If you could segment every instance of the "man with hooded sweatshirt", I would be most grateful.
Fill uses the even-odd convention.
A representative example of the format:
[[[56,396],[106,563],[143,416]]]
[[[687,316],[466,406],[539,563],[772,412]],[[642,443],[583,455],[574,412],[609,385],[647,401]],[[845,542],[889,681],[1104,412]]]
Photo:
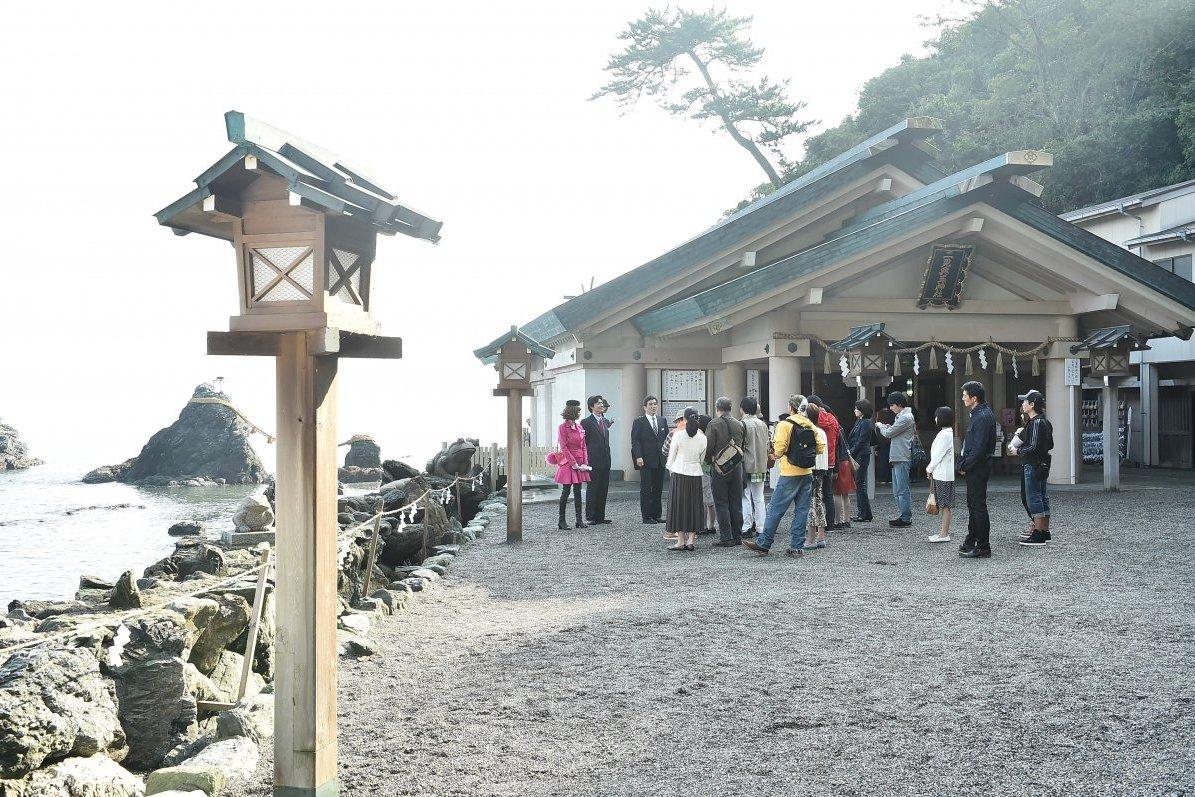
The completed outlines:
[[[1045,416],[1045,396],[1037,390],[1032,390],[1018,397],[1022,403],[1022,410],[1029,419],[1019,434],[1021,444],[1014,450],[1023,460],[1023,471],[1022,482],[1025,504],[1033,523],[1032,529],[1018,540],[1020,545],[1033,547],[1044,546],[1051,538],[1049,501],[1046,487],[1051,461],[1050,452],[1054,446],[1052,426]]]

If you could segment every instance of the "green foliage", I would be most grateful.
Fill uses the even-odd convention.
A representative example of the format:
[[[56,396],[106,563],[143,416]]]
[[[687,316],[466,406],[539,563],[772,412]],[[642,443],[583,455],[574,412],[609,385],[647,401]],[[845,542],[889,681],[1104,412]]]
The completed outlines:
[[[946,130],[936,140],[944,167],[953,172],[1004,151],[1039,148],[1053,153],[1055,165],[1034,177],[1047,186],[1041,200],[1050,211],[1059,212],[1195,177],[1195,0],[987,0],[970,3],[966,18],[949,23],[931,45],[931,55],[917,59],[909,57],[868,82],[861,91],[858,112],[835,127],[808,138],[804,157],[784,174],[785,181],[795,179],[863,139],[909,116],[933,116],[944,121]],[[771,192],[771,184],[758,187],[752,198]]]
[[[782,184],[778,170],[791,168],[781,147],[787,137],[804,132],[814,122],[797,120],[797,115],[805,104],[788,99],[788,82],[775,83],[764,77],[752,83],[739,76],[757,67],[765,51],[754,46],[745,33],[751,17],[731,17],[723,10],[699,12],[648,9],[643,17],[630,23],[619,39],[628,43],[623,51],[612,56],[605,68],[614,78],[589,99],[611,96],[623,107],[633,106],[646,95],[673,114],[701,121],[713,119],[741,146],[749,152],[775,186]],[[764,155],[764,149],[772,155],[775,165]]]

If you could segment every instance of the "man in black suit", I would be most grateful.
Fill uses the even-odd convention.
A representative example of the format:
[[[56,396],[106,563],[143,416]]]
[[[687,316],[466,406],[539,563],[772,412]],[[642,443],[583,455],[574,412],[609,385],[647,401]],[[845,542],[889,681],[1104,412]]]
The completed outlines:
[[[635,468],[640,471],[640,502],[642,521],[649,524],[662,523],[662,490],[665,461],[662,452],[662,447],[668,435],[668,427],[663,417],[658,414],[659,403],[656,397],[647,395],[643,404],[645,414],[634,419],[631,432],[631,457]]]
[[[580,422],[584,430],[588,462],[592,469],[586,489],[586,519],[591,524],[607,524],[613,522],[605,518],[605,507],[609,484],[611,465],[611,454],[609,436],[609,429],[614,423],[606,418],[605,414],[609,406],[602,396],[594,395],[586,401],[591,414]]]

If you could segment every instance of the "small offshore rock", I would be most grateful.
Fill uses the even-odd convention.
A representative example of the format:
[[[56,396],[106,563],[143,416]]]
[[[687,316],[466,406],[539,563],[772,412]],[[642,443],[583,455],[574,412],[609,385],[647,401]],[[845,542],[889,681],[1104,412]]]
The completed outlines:
[[[81,575],[79,582],[79,590],[110,590],[116,586],[114,581],[93,575]]]
[[[232,519],[237,532],[263,531],[269,529],[274,524],[274,515],[269,503],[264,496],[246,496],[234,513]]]
[[[205,531],[205,527],[203,523],[197,520],[191,519],[178,522],[169,527],[168,532],[169,536],[185,536],[200,535]]]

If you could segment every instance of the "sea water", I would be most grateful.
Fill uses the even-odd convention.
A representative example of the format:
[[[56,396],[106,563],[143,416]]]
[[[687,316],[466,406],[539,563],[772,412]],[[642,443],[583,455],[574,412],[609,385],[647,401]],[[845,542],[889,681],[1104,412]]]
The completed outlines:
[[[130,568],[139,577],[142,569],[173,552],[175,539],[166,533],[171,524],[193,518],[206,524],[206,536],[217,539],[231,524],[232,513],[245,496],[264,491],[263,485],[210,487],[137,487],[116,483],[90,485],[81,483],[82,475],[94,465],[46,464],[19,471],[0,471],[0,616],[12,599],[62,599],[74,597],[81,573],[114,580]]]

